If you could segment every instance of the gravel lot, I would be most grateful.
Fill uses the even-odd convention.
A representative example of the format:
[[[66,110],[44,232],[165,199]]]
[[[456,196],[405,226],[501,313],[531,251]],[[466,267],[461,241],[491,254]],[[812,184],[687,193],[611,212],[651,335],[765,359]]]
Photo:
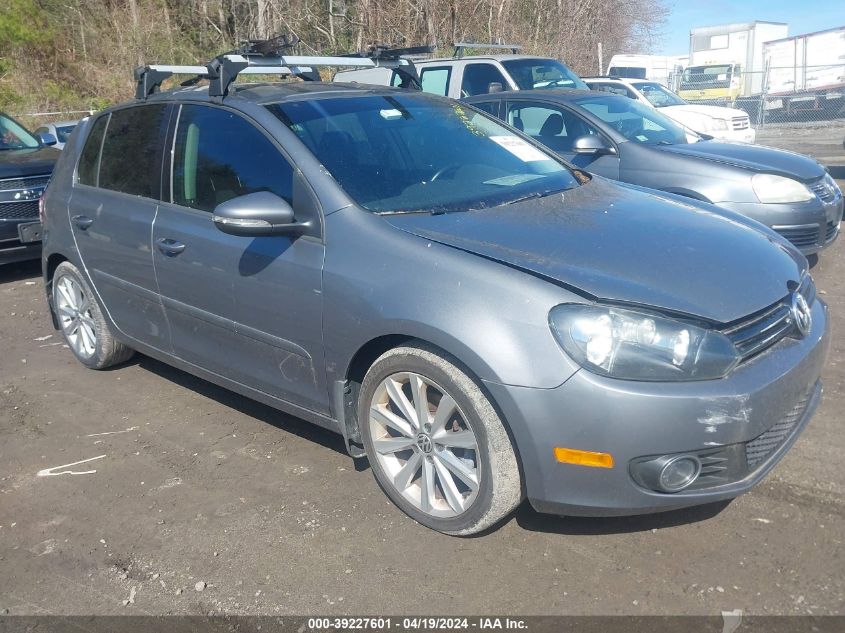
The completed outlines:
[[[414,524],[388,502],[366,469],[357,469],[335,436],[144,357],[111,371],[91,372],[76,362],[48,321],[38,263],[0,267],[0,570],[0,613],[23,614],[324,614],[485,613],[544,614],[711,614],[739,608],[750,614],[845,614],[845,485],[843,416],[845,408],[845,341],[835,337],[825,375],[825,399],[812,423],[782,463],[753,492],[729,504],[645,517],[606,519],[559,518],[536,514],[526,505],[498,531],[473,539],[448,538]],[[845,312],[845,245],[838,244],[824,254],[815,268],[817,283],[838,327]],[[100,457],[68,469],[86,474],[38,477],[39,470]]]

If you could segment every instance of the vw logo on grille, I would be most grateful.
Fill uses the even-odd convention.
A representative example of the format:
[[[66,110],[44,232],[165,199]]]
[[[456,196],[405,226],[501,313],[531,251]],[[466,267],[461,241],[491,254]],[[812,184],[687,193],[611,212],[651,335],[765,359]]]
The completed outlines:
[[[802,337],[806,336],[810,331],[812,323],[812,316],[810,308],[805,299],[799,292],[794,292],[792,296],[791,306],[792,316],[798,330]]]

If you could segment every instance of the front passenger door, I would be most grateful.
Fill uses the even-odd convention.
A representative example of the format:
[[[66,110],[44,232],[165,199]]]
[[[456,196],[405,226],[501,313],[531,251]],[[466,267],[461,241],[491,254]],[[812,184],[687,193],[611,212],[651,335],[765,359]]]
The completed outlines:
[[[320,217],[302,217],[310,207],[307,187],[296,187],[294,168],[273,140],[261,129],[240,114],[219,106],[184,104],[179,112],[172,150],[171,202],[162,204],[153,227],[154,260],[163,303],[171,328],[173,354],[206,370],[278,398],[321,413],[329,411],[322,346],[322,309],[321,278],[324,247],[321,239],[309,236],[244,237],[226,234],[215,228],[211,217],[216,206],[235,197],[269,190],[292,205],[298,222],[310,219],[319,227]]]

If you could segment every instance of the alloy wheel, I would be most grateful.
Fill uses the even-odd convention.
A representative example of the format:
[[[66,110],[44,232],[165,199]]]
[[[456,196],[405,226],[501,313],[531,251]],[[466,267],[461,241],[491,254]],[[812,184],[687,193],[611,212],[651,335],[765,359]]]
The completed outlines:
[[[92,301],[78,282],[68,275],[64,275],[56,281],[56,306],[61,327],[68,342],[79,356],[86,358],[92,357],[96,352],[97,341],[96,326],[92,316]]]
[[[477,438],[471,426],[453,398],[434,382],[418,373],[400,372],[388,376],[376,387],[369,409],[369,427],[376,458],[392,486],[419,510],[433,517],[448,518],[460,515],[467,511],[477,499],[481,477],[481,464]]]

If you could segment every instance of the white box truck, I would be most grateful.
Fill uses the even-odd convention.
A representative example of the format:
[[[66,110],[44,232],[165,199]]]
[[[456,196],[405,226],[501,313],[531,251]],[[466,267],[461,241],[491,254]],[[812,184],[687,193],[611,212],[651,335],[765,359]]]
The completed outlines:
[[[701,100],[735,102],[737,98],[762,93],[764,64],[763,47],[766,42],[786,38],[788,34],[788,25],[784,23],[759,21],[748,23],[739,23],[691,29],[690,35],[690,55],[689,64],[683,73],[679,88],[679,95],[688,100]]]
[[[764,60],[768,67],[767,97],[781,97],[783,107],[787,112],[810,109],[816,110],[841,106],[845,96],[845,25],[836,28],[767,42],[764,46]]]

